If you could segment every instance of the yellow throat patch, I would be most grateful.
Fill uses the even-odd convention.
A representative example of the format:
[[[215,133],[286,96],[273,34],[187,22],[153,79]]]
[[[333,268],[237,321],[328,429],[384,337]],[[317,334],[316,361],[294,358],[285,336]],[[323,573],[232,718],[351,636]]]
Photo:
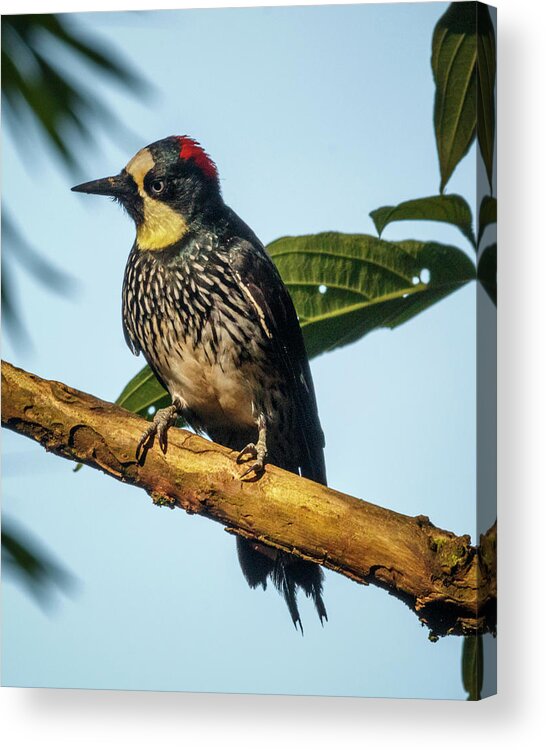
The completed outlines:
[[[143,182],[146,175],[155,165],[151,152],[145,147],[135,155],[127,165],[125,169],[133,178],[137,186],[139,194],[143,201],[143,221],[137,228],[137,242],[140,249],[145,250],[160,250],[180,240],[188,232],[188,225],[182,216],[160,200],[154,199],[146,193]]]

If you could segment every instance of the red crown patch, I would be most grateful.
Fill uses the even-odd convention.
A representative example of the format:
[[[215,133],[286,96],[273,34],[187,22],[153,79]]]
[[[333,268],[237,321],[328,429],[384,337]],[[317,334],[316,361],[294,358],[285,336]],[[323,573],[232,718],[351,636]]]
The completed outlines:
[[[183,159],[192,159],[205,175],[212,179],[218,180],[218,173],[216,165],[197,141],[187,136],[177,136],[180,146],[180,151],[179,156]]]

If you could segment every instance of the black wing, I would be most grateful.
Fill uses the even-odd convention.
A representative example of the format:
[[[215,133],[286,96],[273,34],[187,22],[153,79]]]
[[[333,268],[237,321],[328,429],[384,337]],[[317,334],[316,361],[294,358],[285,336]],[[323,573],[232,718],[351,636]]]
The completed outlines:
[[[300,471],[301,475],[326,485],[326,474],[324,458],[324,436],[320,423],[312,378],[302,333],[292,300],[275,265],[261,244],[238,238],[230,249],[230,265],[241,290],[252,302],[257,311],[262,325],[271,342],[284,370],[294,400],[298,429],[298,441],[302,448]]]

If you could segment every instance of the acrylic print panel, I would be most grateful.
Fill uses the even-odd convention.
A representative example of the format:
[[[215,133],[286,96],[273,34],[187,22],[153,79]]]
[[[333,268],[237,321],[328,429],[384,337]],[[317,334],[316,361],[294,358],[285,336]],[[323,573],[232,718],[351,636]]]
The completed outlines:
[[[495,237],[495,11],[477,3],[409,4],[99,13],[3,17],[4,94],[3,297],[4,312],[3,445],[3,685],[18,686],[473,699],[494,693],[495,571],[494,413]],[[220,446],[171,425],[165,455],[157,438],[136,457],[138,438],[175,396],[175,409],[162,414],[207,430]],[[147,355],[152,371],[127,348],[119,315],[123,283],[127,342]],[[328,488],[293,474],[323,482],[321,436],[311,382],[324,435]],[[234,533],[252,558],[244,580]],[[239,463],[234,459],[247,441],[257,444]],[[113,195],[121,207],[88,192]],[[311,362],[308,372],[300,330]]]

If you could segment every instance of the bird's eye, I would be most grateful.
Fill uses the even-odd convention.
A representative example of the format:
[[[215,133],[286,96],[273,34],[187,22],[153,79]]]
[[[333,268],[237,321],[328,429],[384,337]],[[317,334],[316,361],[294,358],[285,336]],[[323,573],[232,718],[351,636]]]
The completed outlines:
[[[165,181],[160,179],[156,179],[151,182],[150,186],[151,190],[154,194],[158,194],[162,193],[165,187]]]

